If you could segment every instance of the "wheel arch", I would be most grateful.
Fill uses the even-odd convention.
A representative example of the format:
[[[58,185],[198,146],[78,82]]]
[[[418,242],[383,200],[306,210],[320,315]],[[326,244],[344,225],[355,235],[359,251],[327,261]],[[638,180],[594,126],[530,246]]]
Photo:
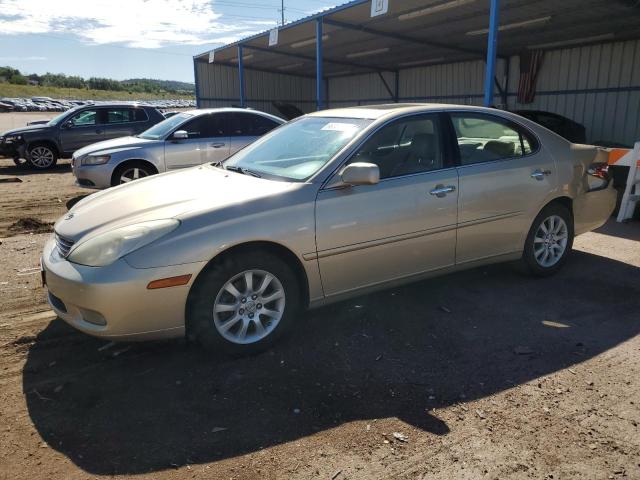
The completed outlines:
[[[278,257],[287,264],[291,266],[301,288],[302,299],[302,304],[305,309],[310,303],[309,281],[306,271],[299,257],[292,250],[281,244],[276,242],[263,240],[242,243],[231,246],[220,252],[207,263],[196,276],[193,282],[187,298],[185,309],[185,319],[187,334],[189,333],[189,322],[193,299],[193,293],[197,284],[204,274],[230,257],[247,250],[268,252]]]
[[[61,156],[61,151],[57,144],[54,140],[48,139],[40,139],[36,140],[29,141],[26,145],[25,151],[28,152],[33,148],[40,145],[50,147],[53,149],[55,154],[59,157]]]
[[[115,167],[111,176],[111,185],[114,186],[114,182],[122,169],[123,169],[127,166],[135,163],[143,165],[150,168],[153,174],[158,174],[159,172],[156,166],[151,162],[147,160],[140,158],[131,158],[121,162]]]

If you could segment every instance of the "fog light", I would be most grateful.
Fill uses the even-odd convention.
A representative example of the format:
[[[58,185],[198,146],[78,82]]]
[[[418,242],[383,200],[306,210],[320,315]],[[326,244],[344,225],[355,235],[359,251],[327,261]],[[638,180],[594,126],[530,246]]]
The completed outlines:
[[[100,313],[90,310],[80,309],[82,316],[83,320],[89,323],[99,326],[104,326],[107,324],[106,320]]]

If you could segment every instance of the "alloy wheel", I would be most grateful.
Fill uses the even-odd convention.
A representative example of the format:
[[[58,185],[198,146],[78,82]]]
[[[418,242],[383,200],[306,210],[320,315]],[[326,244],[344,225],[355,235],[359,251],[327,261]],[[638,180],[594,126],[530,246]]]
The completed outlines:
[[[141,168],[137,167],[133,167],[123,171],[120,177],[120,184],[127,183],[138,179],[143,178],[149,175],[147,171]]]
[[[568,241],[568,229],[564,219],[557,215],[552,215],[541,222],[534,237],[533,249],[536,262],[541,266],[546,268],[551,267],[558,263],[565,253]]]
[[[272,333],[282,318],[285,307],[285,291],[279,279],[272,274],[263,270],[247,270],[236,275],[225,283],[217,295],[213,308],[213,318],[215,327],[221,336],[230,342],[237,344],[250,344],[258,342]]]
[[[55,157],[53,152],[50,148],[42,146],[38,146],[29,151],[29,155],[30,161],[32,165],[38,168],[46,168],[50,167],[53,163]]]

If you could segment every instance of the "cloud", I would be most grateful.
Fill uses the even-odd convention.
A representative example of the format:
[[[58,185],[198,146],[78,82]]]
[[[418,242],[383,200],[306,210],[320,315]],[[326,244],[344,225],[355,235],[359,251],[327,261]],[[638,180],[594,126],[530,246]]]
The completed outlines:
[[[1,34],[72,34],[89,43],[96,44],[116,43],[138,48],[157,48],[175,44],[199,45],[238,40],[248,33],[253,33],[275,24],[271,21],[246,21],[235,19],[225,22],[223,15],[214,11],[211,0],[5,0],[0,0],[0,21],[3,25]]]
[[[24,57],[20,56],[7,56],[3,57],[0,57],[0,62],[4,62],[25,61],[43,61],[47,60],[47,57],[37,56],[28,56]]]

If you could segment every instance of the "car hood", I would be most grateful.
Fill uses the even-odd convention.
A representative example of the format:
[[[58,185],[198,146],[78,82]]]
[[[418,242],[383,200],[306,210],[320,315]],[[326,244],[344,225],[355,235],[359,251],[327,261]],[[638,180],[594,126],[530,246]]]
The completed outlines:
[[[279,194],[291,189],[299,184],[263,179],[211,167],[207,165],[156,175],[105,190],[91,195],[81,200],[64,216],[57,221],[54,227],[56,233],[75,242],[88,234],[92,236],[118,227],[141,222],[171,218],[179,218],[185,214],[193,215],[198,212],[209,212]]]
[[[104,153],[108,153],[114,151],[120,151],[126,149],[140,148],[163,141],[161,140],[150,140],[131,136],[127,136],[94,143],[78,150],[74,153],[74,157],[78,158],[89,154]]]
[[[48,130],[52,128],[42,124],[36,124],[38,125],[33,125],[19,128],[6,131],[2,133],[2,136],[12,135],[16,134],[35,133],[43,132]]]

